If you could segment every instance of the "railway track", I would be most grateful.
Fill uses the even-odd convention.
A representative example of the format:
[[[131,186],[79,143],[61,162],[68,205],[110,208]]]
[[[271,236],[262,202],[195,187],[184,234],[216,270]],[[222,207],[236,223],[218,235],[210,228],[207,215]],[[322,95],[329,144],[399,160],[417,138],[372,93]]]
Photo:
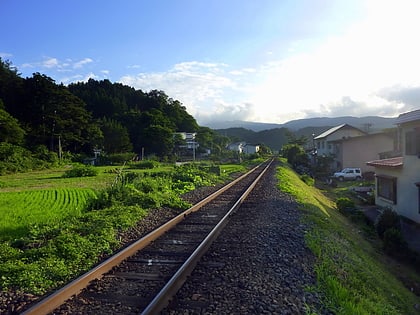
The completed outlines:
[[[230,216],[235,212],[265,173],[273,161],[269,161],[256,167],[201,201],[155,230],[119,252],[90,271],[31,307],[22,314],[157,314],[170,303],[172,298],[183,284],[196,265],[226,224]]]

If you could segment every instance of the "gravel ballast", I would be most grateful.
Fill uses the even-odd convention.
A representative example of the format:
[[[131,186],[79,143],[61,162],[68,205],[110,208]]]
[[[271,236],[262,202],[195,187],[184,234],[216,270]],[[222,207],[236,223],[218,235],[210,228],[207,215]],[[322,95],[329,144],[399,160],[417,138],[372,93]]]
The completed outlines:
[[[310,309],[322,313],[329,313],[321,310],[320,303],[316,295],[309,292],[309,288],[315,284],[314,265],[314,256],[306,246],[304,241],[305,227],[300,220],[300,213],[295,202],[288,196],[280,192],[276,187],[275,168],[271,167],[269,173],[251,194],[249,198],[233,216],[228,224],[181,289],[172,303],[165,311],[166,314],[305,314]]]

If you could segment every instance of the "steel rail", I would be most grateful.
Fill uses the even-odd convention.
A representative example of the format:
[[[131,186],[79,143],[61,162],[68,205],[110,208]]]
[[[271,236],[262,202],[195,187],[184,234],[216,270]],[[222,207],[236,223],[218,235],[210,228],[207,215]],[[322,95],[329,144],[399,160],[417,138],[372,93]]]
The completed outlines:
[[[195,212],[240,181],[259,168],[263,164],[260,164],[250,170],[233,181],[229,183],[191,207],[138,240],[118,252],[87,272],[38,302],[26,310],[20,315],[44,315],[50,313],[55,309],[62,305],[65,301],[78,294],[92,281],[100,278],[106,273],[126,259],[145,247],[182,221],[190,213]]]
[[[238,199],[232,207],[228,211],[219,222],[199,245],[190,256],[182,265],[156,296],[142,312],[141,315],[158,314],[168,305],[173,297],[182,286],[188,277],[192,272],[202,256],[206,253],[213,242],[218,236],[228,222],[229,218],[240,206],[254,188],[273,162],[273,160],[271,160],[261,173]]]

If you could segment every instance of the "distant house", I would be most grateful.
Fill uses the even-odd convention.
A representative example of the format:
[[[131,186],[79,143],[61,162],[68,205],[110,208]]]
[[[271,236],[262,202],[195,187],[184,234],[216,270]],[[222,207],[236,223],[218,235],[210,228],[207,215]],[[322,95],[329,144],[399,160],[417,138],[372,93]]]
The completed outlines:
[[[395,120],[398,127],[399,137],[400,141],[398,147],[401,151],[400,156],[385,159],[373,160],[366,164],[375,168],[376,177],[375,184],[376,188],[375,193],[375,203],[380,206],[391,208],[399,214],[420,224],[420,109],[402,114]]]
[[[254,154],[259,152],[260,148],[260,146],[258,145],[249,144],[245,144],[245,146],[243,148],[243,153],[248,154]]]
[[[236,143],[232,143],[227,146],[227,149],[231,151],[235,151],[239,153],[242,153],[243,151],[243,147],[244,147],[246,143],[244,142],[234,142]]]
[[[178,135],[185,141],[185,145],[182,147],[185,147],[187,149],[195,149],[199,146],[195,139],[196,137],[196,133],[180,132],[176,132],[175,135]]]
[[[335,163],[339,169],[346,167],[361,167],[362,173],[369,172],[374,172],[375,168],[366,164],[366,161],[374,160],[380,158],[380,156],[386,152],[394,151],[394,138],[392,133],[377,133],[373,134],[370,134],[331,141],[332,146],[334,149]]]
[[[228,150],[232,151],[236,151],[240,153],[247,154],[254,154],[260,151],[260,146],[258,145],[248,144],[245,142],[234,142],[236,143],[229,144],[227,147]]]
[[[317,152],[317,156],[336,156],[339,149],[337,146],[338,144],[337,140],[342,140],[350,138],[355,137],[366,135],[366,133],[359,129],[347,124],[343,124],[338,126],[337,126],[330,129],[317,136],[313,139]],[[334,169],[340,169],[347,166],[347,165],[343,165],[341,161],[335,159],[333,164],[331,167]],[[348,165],[352,167],[358,165]]]

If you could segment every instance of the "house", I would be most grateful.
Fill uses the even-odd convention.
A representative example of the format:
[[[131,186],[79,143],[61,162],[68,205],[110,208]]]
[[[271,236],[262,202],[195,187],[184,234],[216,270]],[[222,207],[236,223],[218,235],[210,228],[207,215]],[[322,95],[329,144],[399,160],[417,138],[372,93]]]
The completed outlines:
[[[236,143],[232,143],[227,146],[227,149],[231,151],[235,151],[239,153],[242,153],[243,151],[243,147],[244,147],[246,143],[244,142],[234,142]]]
[[[245,144],[245,146],[243,148],[243,153],[248,154],[254,154],[259,152],[260,148],[260,146],[258,145],[249,144]]]
[[[180,146],[183,147],[187,149],[196,149],[199,145],[196,141],[196,133],[181,132],[177,132],[173,134],[176,135],[178,135],[181,139],[185,141],[185,145]]]
[[[347,124],[343,124],[338,126],[337,126],[330,129],[317,136],[313,139],[316,150],[318,156],[336,156],[338,150],[337,145],[337,140],[341,140],[346,139],[353,137],[362,136],[367,134],[359,129]],[[347,165],[343,165],[340,161],[334,160],[332,168],[337,170],[347,166]],[[357,165],[348,165],[349,166],[359,166]]]
[[[401,151],[400,156],[385,159],[373,160],[366,164],[375,168],[376,177],[375,184],[376,188],[375,193],[375,202],[378,206],[391,208],[399,214],[420,224],[420,110],[416,110],[399,115],[396,121],[398,127],[399,139],[397,147]]]
[[[335,163],[340,170],[343,167],[357,167],[361,168],[362,173],[369,172],[374,172],[375,168],[366,164],[366,161],[379,159],[382,154],[394,151],[394,135],[389,132],[384,132],[380,133],[368,134],[362,136],[350,137],[343,139],[331,141],[332,146],[334,149]]]
[[[232,151],[236,151],[239,153],[250,154],[254,154],[258,152],[259,152],[260,147],[259,145],[255,145],[244,143],[246,142],[234,142],[236,143],[229,144],[227,147],[228,150]]]

